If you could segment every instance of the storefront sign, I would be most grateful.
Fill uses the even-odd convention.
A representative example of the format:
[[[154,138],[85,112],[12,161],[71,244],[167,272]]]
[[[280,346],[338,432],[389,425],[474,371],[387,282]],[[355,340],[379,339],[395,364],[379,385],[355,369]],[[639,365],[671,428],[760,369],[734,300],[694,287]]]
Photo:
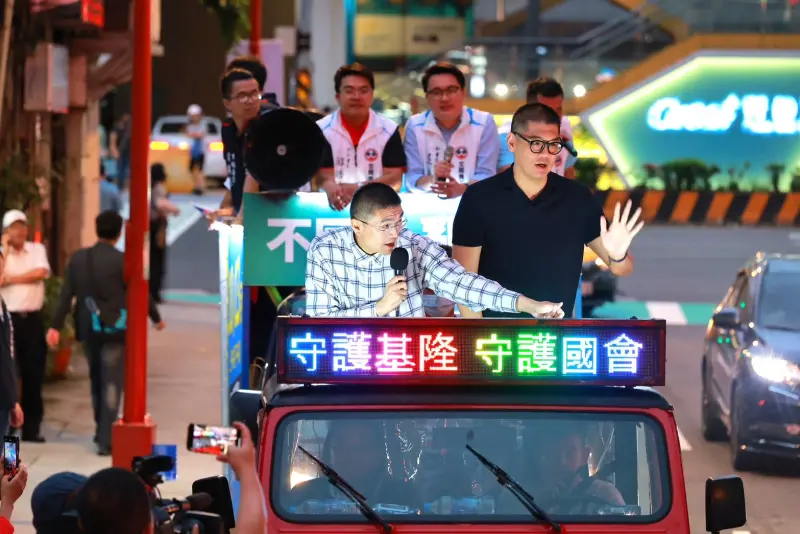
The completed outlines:
[[[104,0],[31,0],[31,12],[38,13],[63,8],[70,11],[63,11],[73,17],[76,13],[74,8],[80,9],[80,20],[82,23],[95,26],[103,29],[105,22]]]
[[[629,184],[641,183],[653,169],[668,163],[688,161],[704,165],[713,187],[735,182],[740,189],[771,187],[777,182],[782,190],[787,190],[794,176],[800,175],[800,104],[795,81],[800,74],[800,57],[782,57],[754,52],[734,56],[707,51],[697,53],[679,65],[663,72],[630,91],[585,112],[582,118]]]
[[[798,133],[798,99],[789,95],[779,95],[772,97],[765,95],[748,94],[741,97],[732,93],[720,102],[707,102],[699,101],[684,103],[679,98],[667,97],[658,100],[648,109],[647,122],[651,129],[658,131],[679,131],[712,133],[719,132],[729,132],[736,122],[742,132],[754,135],[794,135]]]
[[[330,229],[350,225],[349,211],[335,212],[328,204],[327,196],[323,193],[300,193],[288,200],[276,201],[258,194],[246,194],[244,200],[244,211],[246,219],[244,227],[244,286],[304,286],[306,265],[306,253],[314,237]],[[452,223],[460,199],[443,200],[434,195],[424,194],[401,194],[405,216],[408,220],[407,226],[410,230],[442,244],[452,245]]]
[[[462,0],[441,0],[430,2],[420,2],[413,0],[403,0],[392,2],[369,0],[360,0],[352,3],[355,8],[347,13],[352,29],[352,48],[349,55],[360,61],[368,61],[375,58],[404,58],[434,55],[459,46],[471,33],[472,23],[471,2]]]

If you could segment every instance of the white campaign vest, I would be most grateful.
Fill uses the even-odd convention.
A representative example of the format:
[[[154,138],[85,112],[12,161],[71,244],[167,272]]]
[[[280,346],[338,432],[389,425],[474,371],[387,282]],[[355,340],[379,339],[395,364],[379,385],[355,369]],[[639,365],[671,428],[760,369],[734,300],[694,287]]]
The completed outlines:
[[[480,146],[480,141],[488,120],[492,120],[489,113],[474,109],[465,107],[462,113],[461,121],[457,129],[452,135],[449,143],[453,148],[455,152],[451,162],[453,166],[451,177],[462,183],[468,183],[476,172],[477,162],[477,157]],[[432,175],[436,163],[443,160],[447,145],[432,112],[428,111],[410,117],[407,127],[414,128],[418,145],[420,156],[423,160],[424,168],[423,175]]]
[[[569,154],[566,149],[563,149],[557,156],[556,161],[551,171],[561,176],[564,176],[566,162]],[[561,135],[564,140],[571,141],[573,136],[572,131],[571,124],[568,118],[565,116],[562,118],[560,127]],[[511,121],[509,121],[497,128],[500,135],[511,133]],[[506,142],[501,138],[500,143]]]
[[[384,148],[388,141],[397,129],[397,124],[389,119],[380,115],[373,110],[369,110],[369,119],[367,127],[357,147],[353,145],[350,134],[343,126],[340,112],[336,111],[316,122],[324,134],[332,149],[334,165],[334,175],[337,183],[362,184],[383,176],[382,157]]]

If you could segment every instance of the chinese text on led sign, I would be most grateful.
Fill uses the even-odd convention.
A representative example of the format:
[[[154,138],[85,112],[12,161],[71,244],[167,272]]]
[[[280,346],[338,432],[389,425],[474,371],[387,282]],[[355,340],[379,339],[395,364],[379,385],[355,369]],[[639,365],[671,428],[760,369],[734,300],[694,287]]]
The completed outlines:
[[[792,135],[800,132],[800,105],[796,97],[788,95],[778,95],[771,97],[764,94],[748,94],[740,96],[732,93],[720,102],[683,102],[675,97],[662,98],[653,103],[648,110],[646,120],[650,128],[660,131],[715,132],[721,133],[730,131],[739,121],[739,126],[744,133],[756,135]]]
[[[451,376],[497,378],[540,378],[561,380],[603,378],[614,379],[656,377],[660,347],[658,330],[599,329],[595,333],[585,328],[578,329],[535,327],[480,329],[476,332],[468,332],[461,328],[434,327],[428,328],[403,328],[369,325],[360,328],[355,324],[350,326],[320,328],[297,326],[288,330],[284,345],[285,374],[295,378],[340,378],[363,376],[409,376],[417,378]]]

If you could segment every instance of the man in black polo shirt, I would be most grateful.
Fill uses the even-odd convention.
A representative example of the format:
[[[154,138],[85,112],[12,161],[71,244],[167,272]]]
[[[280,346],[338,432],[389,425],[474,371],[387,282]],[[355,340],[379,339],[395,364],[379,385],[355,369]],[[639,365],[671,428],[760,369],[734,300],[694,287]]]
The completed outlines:
[[[606,220],[601,206],[587,186],[551,172],[557,156],[563,148],[558,114],[544,104],[532,103],[521,107],[514,115],[507,143],[514,156],[514,165],[493,177],[471,185],[464,193],[454,220],[453,257],[467,269],[536,300],[563,303],[564,317],[571,317],[580,277],[584,245],[588,245],[619,277],[632,273],[633,263],[627,252],[632,240],[644,224],[639,222],[640,208],[630,217],[631,205],[630,200],[622,212],[618,203],[611,225]],[[460,306],[462,316],[473,317],[482,315]],[[482,314],[487,317],[504,315],[487,310]]]

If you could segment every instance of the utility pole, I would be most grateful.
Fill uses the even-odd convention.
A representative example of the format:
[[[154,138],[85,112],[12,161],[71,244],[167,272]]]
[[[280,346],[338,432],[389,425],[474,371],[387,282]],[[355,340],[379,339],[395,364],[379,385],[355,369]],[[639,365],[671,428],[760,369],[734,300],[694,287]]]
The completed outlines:
[[[262,28],[263,21],[262,8],[262,0],[250,0],[250,14],[251,28],[249,48],[250,48],[250,54],[261,57],[261,50],[260,43],[263,31]]]
[[[155,438],[156,425],[146,413],[147,399],[147,372],[149,281],[149,258],[150,184],[148,163],[151,122],[152,90],[152,65],[151,0],[134,0],[132,106],[130,205],[130,218],[126,231],[127,319],[126,346],[126,369],[123,419],[115,423],[112,434],[112,465],[131,470],[133,457],[150,455]]]
[[[299,5],[300,15],[296,30],[296,51],[294,85],[294,104],[303,109],[309,109],[313,107],[312,72],[312,65],[310,52],[311,48],[311,18],[312,0],[301,0]]]
[[[541,9],[541,0],[528,0],[527,15],[525,26],[525,37],[534,39],[540,37]],[[524,56],[526,60],[526,70],[528,80],[532,80],[538,78],[540,74],[540,57],[536,49],[539,45],[531,44],[526,46],[526,52]]]

